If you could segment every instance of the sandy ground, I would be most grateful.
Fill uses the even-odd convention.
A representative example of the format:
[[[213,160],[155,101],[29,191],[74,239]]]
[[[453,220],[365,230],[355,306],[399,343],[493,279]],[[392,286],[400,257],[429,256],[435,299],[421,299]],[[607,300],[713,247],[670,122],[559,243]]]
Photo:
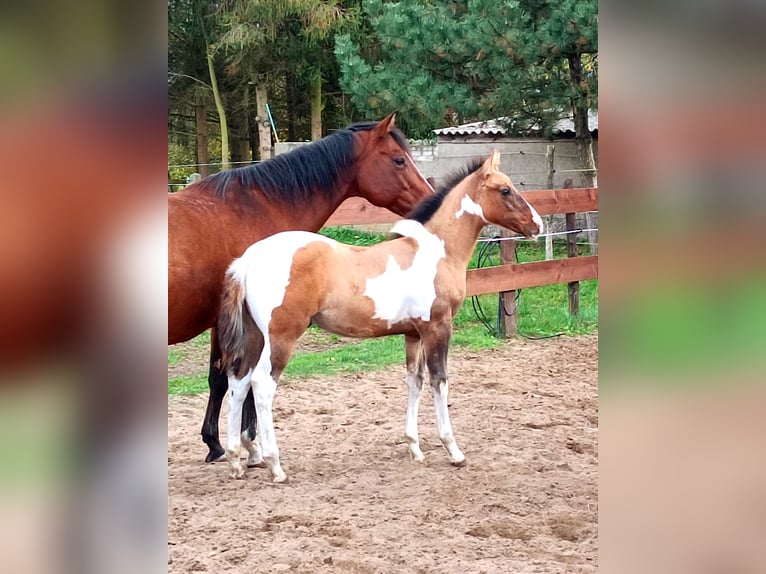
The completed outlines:
[[[198,436],[207,396],[170,397],[168,414],[169,530],[169,572],[275,572],[422,573],[505,572],[564,573],[595,572],[597,563],[597,335],[536,341],[514,340],[501,349],[476,353],[454,349],[450,359],[450,410],[457,440],[469,463],[463,468],[452,467],[437,438],[430,387],[421,402],[420,433],[426,464],[412,463],[402,440],[406,400],[403,365],[364,375],[343,375],[280,385],[275,402],[275,421],[283,466],[289,478],[288,484],[272,485],[267,469],[249,469],[244,480],[230,480],[226,463],[204,464],[206,449]]]

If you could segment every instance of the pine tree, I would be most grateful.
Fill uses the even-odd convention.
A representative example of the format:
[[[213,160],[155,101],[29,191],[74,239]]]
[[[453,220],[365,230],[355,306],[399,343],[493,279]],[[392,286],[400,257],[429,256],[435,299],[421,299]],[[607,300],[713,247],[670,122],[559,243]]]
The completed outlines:
[[[345,35],[337,36],[335,53],[341,69],[341,85],[357,109],[371,116],[379,116],[396,109],[409,134],[427,136],[432,129],[478,119],[507,117],[514,132],[548,128],[564,113],[595,107],[597,95],[597,5],[595,0],[433,0],[423,3],[365,0],[363,4],[375,34],[364,47]]]

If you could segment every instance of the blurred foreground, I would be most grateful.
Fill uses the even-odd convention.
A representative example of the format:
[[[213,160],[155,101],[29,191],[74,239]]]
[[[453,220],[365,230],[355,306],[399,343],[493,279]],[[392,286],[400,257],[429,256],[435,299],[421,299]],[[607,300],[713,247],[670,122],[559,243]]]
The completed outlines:
[[[166,339],[166,110],[165,31],[163,6],[141,13],[145,5],[88,1],[74,4],[41,2],[3,7],[0,22],[2,86],[0,90],[0,384],[0,547],[5,572],[162,572],[166,561],[166,397],[162,381]]]
[[[760,58],[765,47],[762,31],[766,10],[762,3],[680,2],[639,10],[627,4],[603,5],[601,11],[600,187],[601,192],[600,311],[600,571],[621,573],[766,572],[766,512],[766,464],[761,451],[766,429],[766,396],[763,385],[766,362],[765,174],[766,80]]]

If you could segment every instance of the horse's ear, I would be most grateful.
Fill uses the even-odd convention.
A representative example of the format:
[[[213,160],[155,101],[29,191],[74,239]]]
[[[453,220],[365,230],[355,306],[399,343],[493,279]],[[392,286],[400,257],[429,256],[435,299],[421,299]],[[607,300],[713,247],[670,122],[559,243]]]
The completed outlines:
[[[500,161],[500,154],[499,150],[495,149],[487,159],[482,166],[481,171],[484,177],[488,176],[493,172],[497,171],[499,167]]]
[[[395,120],[396,112],[393,112],[380,121],[376,127],[376,132],[381,135],[386,135],[392,131],[395,127]]]
[[[489,159],[490,166],[493,171],[497,171],[499,169],[500,161],[500,152],[498,149],[494,149]]]

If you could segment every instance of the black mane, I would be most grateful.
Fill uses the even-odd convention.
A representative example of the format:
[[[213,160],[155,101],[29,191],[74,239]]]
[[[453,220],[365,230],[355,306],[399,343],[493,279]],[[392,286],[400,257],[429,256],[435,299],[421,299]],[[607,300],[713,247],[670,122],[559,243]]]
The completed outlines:
[[[320,140],[260,163],[224,171],[212,175],[204,180],[214,191],[216,195],[223,197],[228,193],[238,189],[248,190],[258,188],[269,199],[287,199],[296,203],[309,201],[317,189],[331,197],[336,190],[339,177],[348,170],[355,161],[354,134],[361,131],[368,131],[376,126],[377,122],[357,123],[336,132]],[[389,133],[404,151],[409,152],[409,145],[403,133],[396,128]]]
[[[484,159],[474,159],[465,166],[451,173],[440,187],[436,194],[428,197],[417,204],[405,218],[424,224],[429,221],[442,204],[445,198],[451,190],[467,177],[477,171],[484,164]]]

